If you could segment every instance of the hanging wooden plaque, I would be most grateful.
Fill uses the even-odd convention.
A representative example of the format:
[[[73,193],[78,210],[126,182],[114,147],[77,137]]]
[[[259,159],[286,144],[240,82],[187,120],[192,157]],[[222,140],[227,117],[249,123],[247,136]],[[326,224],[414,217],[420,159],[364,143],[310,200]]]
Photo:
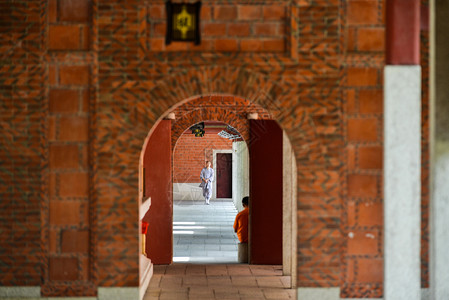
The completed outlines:
[[[173,3],[170,1],[166,1],[167,25],[166,43],[167,45],[174,41],[194,42],[196,45],[200,44],[201,39],[200,34],[200,15],[201,3],[200,1],[193,3]]]

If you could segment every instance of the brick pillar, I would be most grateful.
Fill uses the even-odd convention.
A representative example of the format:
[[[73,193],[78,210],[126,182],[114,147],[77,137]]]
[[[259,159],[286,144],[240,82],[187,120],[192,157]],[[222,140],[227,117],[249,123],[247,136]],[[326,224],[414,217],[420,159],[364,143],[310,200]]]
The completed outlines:
[[[420,193],[421,180],[420,175],[421,165],[421,69],[419,62],[420,4],[419,0],[389,0],[387,4],[387,16],[386,53],[387,65],[384,70],[384,233],[384,296],[386,300],[394,299],[421,300],[420,265],[420,206],[421,202]]]
[[[89,110],[92,67],[92,62],[89,58],[91,17],[89,16],[91,1],[86,0],[74,1],[64,1],[48,0],[48,38],[47,42],[49,78],[48,109],[49,181],[48,264],[48,270],[44,275],[44,283],[42,289],[42,296],[67,296],[71,289],[70,296],[95,296],[97,292],[93,282],[92,269],[92,248],[90,242],[92,234],[89,206],[89,164],[88,160],[89,138]]]

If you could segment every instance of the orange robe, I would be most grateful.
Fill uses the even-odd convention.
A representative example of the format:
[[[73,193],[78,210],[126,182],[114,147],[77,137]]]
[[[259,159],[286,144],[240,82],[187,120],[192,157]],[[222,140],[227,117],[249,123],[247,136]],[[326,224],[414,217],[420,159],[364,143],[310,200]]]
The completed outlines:
[[[247,243],[248,241],[248,225],[249,209],[247,206],[246,208],[237,214],[235,219],[234,226],[233,226],[236,233],[241,243]]]

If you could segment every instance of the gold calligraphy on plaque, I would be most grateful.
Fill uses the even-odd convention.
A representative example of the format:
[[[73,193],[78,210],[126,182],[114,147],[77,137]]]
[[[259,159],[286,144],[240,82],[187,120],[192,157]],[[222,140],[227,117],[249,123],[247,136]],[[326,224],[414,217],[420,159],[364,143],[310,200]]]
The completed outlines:
[[[181,32],[181,38],[183,39],[187,39],[187,33],[190,31],[194,31],[195,29],[195,16],[189,13],[185,5],[183,5],[181,13],[175,15],[173,20],[174,22],[173,27]]]
[[[201,2],[199,1],[192,3],[173,3],[169,0],[166,2],[167,18],[167,24],[166,45],[170,44],[172,41],[193,42],[197,45],[199,45],[201,40],[200,31],[200,16]]]

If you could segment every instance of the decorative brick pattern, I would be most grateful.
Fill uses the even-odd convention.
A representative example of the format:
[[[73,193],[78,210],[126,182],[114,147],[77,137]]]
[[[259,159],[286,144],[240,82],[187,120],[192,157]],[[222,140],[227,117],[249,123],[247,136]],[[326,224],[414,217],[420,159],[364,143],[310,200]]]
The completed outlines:
[[[172,123],[172,148],[174,148],[177,141],[187,128],[201,121],[219,121],[227,124],[238,130],[244,140],[249,141],[249,133],[247,117],[249,113],[257,113],[259,119],[271,119],[271,114],[262,107],[240,97],[228,95],[212,95],[210,96],[201,96],[184,103],[172,111],[175,113],[176,118]]]
[[[43,27],[41,18],[45,9],[42,1],[28,1],[24,2],[9,1],[1,3],[0,16],[1,21],[0,28],[0,111],[1,134],[0,139],[0,230],[1,234],[0,249],[0,286],[24,285],[37,286],[41,284],[42,269],[46,269],[41,241],[41,234],[45,227],[41,220],[46,214],[40,210],[46,206],[42,204],[48,196],[44,191],[46,162],[44,158],[48,157],[45,138],[45,117],[46,113],[45,96],[46,68],[41,58],[45,50],[41,42]]]
[[[0,285],[42,285],[42,296],[95,296],[97,286],[137,286],[139,282],[138,174],[139,158],[146,138],[155,124],[172,111],[178,117],[173,123],[173,146],[187,127],[204,120],[223,121],[238,129],[246,141],[248,135],[246,113],[257,112],[260,118],[276,119],[291,140],[298,168],[298,287],[341,287],[341,298],[382,297],[383,232],[382,169],[382,72],[384,64],[385,0],[272,1],[202,1],[202,45],[180,43],[164,44],[165,12],[164,1],[31,0],[24,2],[8,1],[1,8],[0,45],[0,120],[3,130],[0,146],[2,165],[0,172],[0,229],[7,238],[0,242]],[[421,33],[423,83],[422,182],[422,287],[428,287],[429,205],[428,30]]]

